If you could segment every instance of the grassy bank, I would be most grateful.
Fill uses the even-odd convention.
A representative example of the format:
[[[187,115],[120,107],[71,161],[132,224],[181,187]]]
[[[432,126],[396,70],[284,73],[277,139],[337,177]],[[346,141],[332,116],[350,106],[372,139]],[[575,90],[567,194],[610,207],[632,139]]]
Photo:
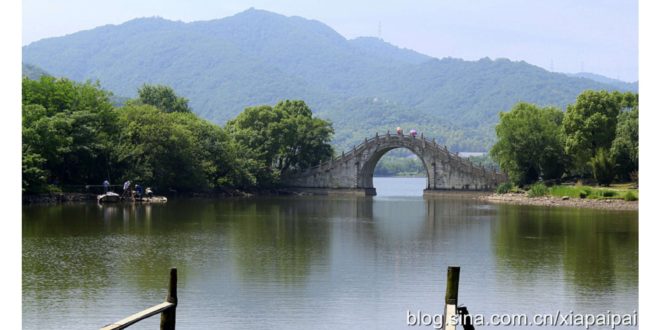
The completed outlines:
[[[639,199],[639,190],[635,188],[632,183],[620,184],[615,184],[609,187],[589,186],[578,184],[570,185],[566,184],[551,186],[549,187],[541,183],[534,184],[526,190],[518,188],[508,183],[499,186],[496,193],[500,194],[512,192],[517,193],[525,193],[529,197],[536,197],[549,196],[561,198],[566,197],[580,199],[592,199],[596,200],[603,199],[619,199],[629,201],[635,201]]]
[[[571,198],[602,199],[620,199],[633,201],[639,199],[639,193],[638,189],[633,189],[631,184],[620,184],[616,185],[613,185],[609,187],[602,187],[578,185],[557,185],[548,188],[548,193],[550,196],[561,197],[567,196]]]

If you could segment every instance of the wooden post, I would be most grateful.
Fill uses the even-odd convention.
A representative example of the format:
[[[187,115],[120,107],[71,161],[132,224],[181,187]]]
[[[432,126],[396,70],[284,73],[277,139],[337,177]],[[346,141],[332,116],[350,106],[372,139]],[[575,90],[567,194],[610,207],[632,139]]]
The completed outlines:
[[[456,330],[458,325],[454,322],[458,320],[457,314],[459,278],[460,274],[460,267],[449,266],[447,272],[447,282],[445,300],[445,309],[444,313],[445,317],[445,330]]]
[[[175,330],[176,310],[176,305],[178,304],[177,291],[177,268],[170,268],[170,276],[167,296],[166,301],[174,304],[174,306],[161,313],[160,330]]]

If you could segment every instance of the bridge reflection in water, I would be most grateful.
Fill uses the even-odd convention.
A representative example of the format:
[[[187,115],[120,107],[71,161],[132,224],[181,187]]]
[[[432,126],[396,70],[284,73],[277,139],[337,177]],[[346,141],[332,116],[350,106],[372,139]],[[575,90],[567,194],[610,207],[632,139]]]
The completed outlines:
[[[428,178],[425,194],[436,191],[457,190],[472,191],[477,190],[492,190],[499,184],[508,180],[505,174],[479,166],[449,151],[446,146],[441,146],[433,140],[428,140],[422,135],[418,137],[410,135],[388,133],[384,135],[376,135],[360,144],[347,153],[343,152],[340,156],[335,157],[317,166],[289,174],[283,178],[283,183],[292,189],[322,194],[346,193],[360,195],[375,195],[376,191],[373,185],[373,176],[376,165],[382,156],[391,150],[399,148],[408,149],[418,157],[424,165]]]

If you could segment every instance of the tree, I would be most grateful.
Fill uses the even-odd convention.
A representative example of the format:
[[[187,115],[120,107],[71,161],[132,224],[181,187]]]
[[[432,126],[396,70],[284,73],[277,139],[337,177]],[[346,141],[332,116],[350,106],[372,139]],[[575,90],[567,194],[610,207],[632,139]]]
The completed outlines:
[[[188,100],[185,98],[177,96],[173,89],[171,87],[162,85],[154,85],[144,84],[138,91],[138,98],[136,101],[141,104],[151,105],[165,112],[192,112],[188,105]]]
[[[164,112],[150,105],[131,104],[119,109],[119,121],[123,129],[119,136],[116,155],[117,165],[123,174],[123,178],[142,184],[151,186],[161,191],[174,190],[184,192],[212,191],[228,187],[249,188],[257,182],[252,173],[256,165],[244,156],[249,153],[237,148],[222,128],[198,117],[194,113]]]
[[[256,174],[260,183],[275,183],[281,174],[315,165],[330,158],[333,152],[330,142],[334,131],[328,121],[313,117],[312,112],[303,101],[293,101],[288,100],[279,102],[275,107],[267,106],[248,107],[234,119],[227,123],[226,128],[231,136],[239,144],[251,151],[250,157],[261,163],[260,171]]]
[[[500,121],[496,128],[497,141],[490,152],[492,157],[509,176],[512,181],[520,185],[532,183],[540,178],[546,179],[559,179],[563,175],[566,159],[563,149],[563,139],[560,128],[563,114],[559,109],[550,107],[542,108],[532,104],[524,103],[517,103],[510,112],[500,113]]]
[[[602,148],[609,149],[615,136],[617,121],[623,103],[630,102],[629,95],[604,91],[594,91],[588,90],[578,96],[575,104],[569,105],[562,123],[562,128],[566,138],[565,150],[572,157],[572,169],[577,174],[584,175],[589,173],[589,161],[595,156],[598,149]]]
[[[123,128],[119,138],[118,151],[118,160],[123,169],[124,177],[138,183],[151,185],[160,190],[171,189],[184,191],[205,190],[212,188],[211,184],[206,180],[203,164],[203,155],[189,127],[184,123],[182,118],[177,118],[150,105],[130,105],[120,109],[120,122]]]
[[[246,188],[253,187],[257,181],[251,173],[255,167],[254,163],[244,156],[249,153],[240,149],[229,137],[225,130],[218,126],[200,118],[191,113],[171,113],[174,121],[184,126],[189,130],[194,142],[195,149],[195,153],[201,163],[201,167],[208,185],[213,188],[219,188],[224,186]]]
[[[596,156],[592,157],[589,163],[592,169],[594,177],[600,185],[608,186],[613,181],[615,174],[615,163],[613,159],[610,155],[607,149],[603,148],[599,148],[596,152]]]
[[[31,192],[35,193],[39,192],[43,192],[47,190],[47,173],[44,167],[45,159],[38,154],[32,153],[24,148],[23,147],[22,162],[22,192]]]
[[[620,180],[631,180],[630,174],[638,171],[639,163],[639,125],[638,120],[639,110],[637,106],[633,106],[632,110],[622,112],[619,116],[616,129],[616,134],[610,153],[614,160],[615,164],[615,172]]]
[[[44,76],[37,80],[23,79],[22,88],[23,118],[22,122],[23,150],[23,164],[27,172],[35,174],[28,176],[23,188],[28,192],[35,192],[36,187],[44,188],[44,182],[37,184],[31,180],[38,178],[40,182],[44,178],[47,183],[88,184],[92,182],[100,182],[107,177],[114,136],[118,128],[115,111],[109,101],[110,93],[100,89],[99,83],[77,83],[69,80]]]
[[[71,185],[100,184],[103,180],[120,181],[127,179],[164,190],[170,188],[181,191],[203,191],[231,187],[250,188],[258,182],[255,175],[259,170],[260,164],[250,157],[254,154],[250,149],[237,143],[227,135],[223,129],[198,117],[190,111],[165,111],[137,100],[116,110],[109,101],[110,94],[100,89],[98,85],[89,82],[81,84],[65,79],[42,77],[38,81],[23,79],[22,136],[22,152],[23,192],[28,193],[37,193],[55,190]]]
[[[284,172],[306,168],[327,160],[331,158],[333,154],[333,150],[331,145],[332,135],[334,131],[330,122],[317,118],[313,117],[311,109],[302,101],[293,101],[287,100],[278,103],[274,108],[275,111],[281,111],[284,115],[280,126],[285,133],[277,156],[277,167],[280,172]]]

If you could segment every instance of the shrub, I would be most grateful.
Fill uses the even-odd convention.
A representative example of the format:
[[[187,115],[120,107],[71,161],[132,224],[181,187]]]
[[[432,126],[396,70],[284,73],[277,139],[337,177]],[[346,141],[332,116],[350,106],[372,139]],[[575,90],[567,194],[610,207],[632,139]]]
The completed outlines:
[[[511,182],[507,182],[499,185],[498,186],[496,189],[496,193],[499,194],[504,194],[512,191],[513,185]]]
[[[617,193],[615,191],[607,190],[605,191],[603,191],[602,194],[603,197],[612,197],[616,196]]]
[[[627,201],[634,201],[638,200],[638,198],[633,192],[629,191],[624,195],[624,200]]]
[[[530,188],[527,194],[529,198],[530,197],[540,197],[544,196],[548,194],[548,189],[546,185],[542,183],[534,183]]]
[[[579,197],[582,199],[587,198],[585,197],[589,196],[590,192],[587,190],[583,190],[579,192]]]

